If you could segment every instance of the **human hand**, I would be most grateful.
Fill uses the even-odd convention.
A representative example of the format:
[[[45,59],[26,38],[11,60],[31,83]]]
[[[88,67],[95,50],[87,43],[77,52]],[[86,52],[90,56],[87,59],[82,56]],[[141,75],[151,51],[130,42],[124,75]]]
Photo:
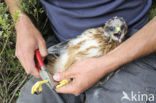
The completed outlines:
[[[59,88],[55,90],[59,93],[64,93],[78,95],[90,87],[94,84],[108,72],[104,67],[103,69],[103,61],[99,60],[101,59],[96,58],[93,58],[89,59],[83,60],[79,62],[78,62],[75,64],[70,68],[66,71],[65,72],[61,72],[57,73],[53,76],[53,79],[57,81],[61,81],[66,79],[73,78],[73,81],[72,81],[68,84],[60,88]]]
[[[30,19],[28,18],[23,18],[23,19],[19,21],[16,25],[17,36],[16,39],[16,50],[15,54],[21,63],[25,70],[27,74],[32,74],[34,76],[38,78],[40,78],[39,71],[38,73],[36,66],[35,68],[34,55],[36,49],[39,49],[40,52],[42,57],[45,57],[47,54],[46,45],[45,41],[42,36],[41,34],[32,23]]]

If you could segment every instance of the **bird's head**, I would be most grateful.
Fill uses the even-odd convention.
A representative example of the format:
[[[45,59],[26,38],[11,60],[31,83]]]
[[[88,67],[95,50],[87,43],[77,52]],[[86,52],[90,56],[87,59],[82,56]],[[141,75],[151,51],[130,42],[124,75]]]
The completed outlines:
[[[122,42],[122,41],[124,37],[127,32],[128,27],[126,23],[123,18],[119,17],[113,17],[113,18],[109,20],[105,23],[104,30],[104,35],[115,41]]]

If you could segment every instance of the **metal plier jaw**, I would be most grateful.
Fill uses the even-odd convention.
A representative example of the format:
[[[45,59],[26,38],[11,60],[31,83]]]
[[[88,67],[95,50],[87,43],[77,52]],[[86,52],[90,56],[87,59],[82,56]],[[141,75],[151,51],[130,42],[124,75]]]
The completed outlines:
[[[63,81],[59,82],[59,84],[55,85],[54,80],[52,78],[50,74],[47,70],[47,68],[43,61],[39,51],[38,48],[35,52],[35,56],[37,60],[36,68],[37,68],[41,77],[42,81],[39,81],[35,84],[33,86],[31,90],[31,93],[34,94],[38,94],[42,92],[42,84],[46,84],[51,90],[59,88],[67,84],[71,81],[72,81],[72,77],[71,79],[61,80]]]
[[[38,49],[36,50],[35,51],[35,56],[37,60],[38,64],[36,64],[36,66],[38,70],[41,77],[42,81],[37,82],[32,88],[31,93],[34,94],[34,93],[37,94],[41,92],[42,92],[42,84],[45,84],[45,82],[47,86],[52,90],[55,86],[54,85],[54,81],[53,81],[51,76],[49,72],[47,72],[47,68],[43,61],[39,51]]]

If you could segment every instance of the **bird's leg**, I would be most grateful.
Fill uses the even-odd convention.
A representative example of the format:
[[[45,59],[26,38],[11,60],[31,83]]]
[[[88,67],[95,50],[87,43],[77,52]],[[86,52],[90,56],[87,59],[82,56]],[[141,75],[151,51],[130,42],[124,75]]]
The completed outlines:
[[[64,86],[73,80],[73,78],[69,78],[71,79],[66,79],[59,82],[59,84],[55,87],[58,88],[63,87]]]
[[[67,84],[68,84],[69,81],[67,80],[63,80],[60,82],[59,83],[56,87],[57,88],[59,88]]]
[[[42,80],[44,81],[39,81],[34,84],[31,90],[31,94],[37,94],[41,92],[42,92],[42,84],[44,84],[48,82],[48,80]]]

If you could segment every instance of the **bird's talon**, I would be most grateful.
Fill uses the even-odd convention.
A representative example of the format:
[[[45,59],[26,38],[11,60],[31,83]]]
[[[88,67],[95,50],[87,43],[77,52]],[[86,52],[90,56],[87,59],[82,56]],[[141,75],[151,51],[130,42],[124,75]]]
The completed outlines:
[[[44,84],[48,82],[48,80],[42,80],[44,81],[39,81],[34,84],[31,90],[31,94],[38,94],[42,92],[42,84]]]
[[[59,88],[65,86],[67,84],[68,84],[69,81],[67,80],[63,80],[60,82],[59,83],[56,87],[57,88]]]
[[[38,92],[42,92],[42,87],[40,86],[38,90],[40,91]]]
[[[34,94],[38,95],[42,92],[34,92]]]

